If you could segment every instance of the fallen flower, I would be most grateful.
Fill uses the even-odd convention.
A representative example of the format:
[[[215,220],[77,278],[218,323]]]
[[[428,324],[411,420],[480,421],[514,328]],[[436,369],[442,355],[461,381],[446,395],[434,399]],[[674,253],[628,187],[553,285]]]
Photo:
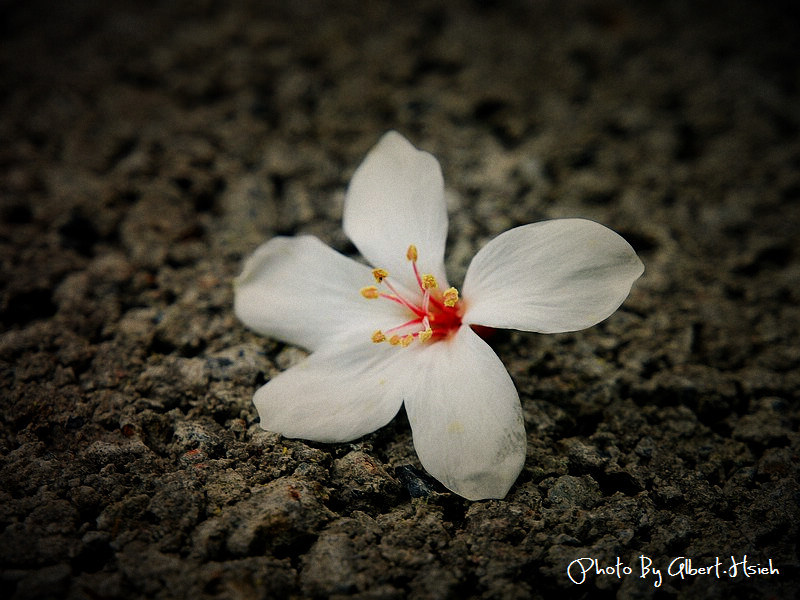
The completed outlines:
[[[290,437],[326,442],[345,442],[366,435],[388,423],[404,403],[411,426],[415,449],[424,468],[449,489],[471,500],[504,497],[524,466],[526,437],[519,397],[505,366],[472,326],[550,333],[581,330],[606,319],[621,305],[644,267],[633,249],[621,236],[601,225],[585,219],[557,219],[511,228],[485,245],[470,262],[461,293],[447,282],[444,265],[447,218],[441,169],[434,156],[416,149],[396,131],[385,134],[354,174],[345,199],[343,229],[373,269],[340,254],[312,236],[275,237],[258,248],[247,260],[235,288],[235,311],[240,320],[255,331],[311,351],[306,359],[270,380],[253,396],[263,428]]]

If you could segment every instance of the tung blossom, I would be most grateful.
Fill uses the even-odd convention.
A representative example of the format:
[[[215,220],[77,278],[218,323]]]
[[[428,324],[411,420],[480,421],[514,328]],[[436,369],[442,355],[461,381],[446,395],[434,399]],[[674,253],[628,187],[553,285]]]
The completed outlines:
[[[515,386],[501,361],[473,327],[505,328],[544,333],[575,331],[592,326],[610,316],[622,303],[644,267],[632,248],[621,236],[601,225],[585,219],[555,219],[509,229],[482,247],[470,263],[460,292],[448,283],[444,265],[447,218],[441,169],[435,157],[417,149],[395,131],[385,134],[354,173],[345,201],[343,229],[372,268],[338,253],[313,236],[275,237],[258,248],[247,260],[235,288],[235,311],[240,320],[254,331],[309,350],[310,356],[267,382],[253,396],[263,428],[286,436],[325,442],[347,442],[372,432],[388,423],[404,404],[411,425],[415,450],[423,467],[449,489],[471,500],[504,497],[524,466],[526,437],[520,402]]]

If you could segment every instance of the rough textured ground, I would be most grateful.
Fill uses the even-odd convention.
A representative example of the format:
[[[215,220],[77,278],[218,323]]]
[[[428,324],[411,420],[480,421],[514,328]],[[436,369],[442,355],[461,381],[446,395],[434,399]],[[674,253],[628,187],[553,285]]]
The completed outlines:
[[[791,4],[664,2],[415,3],[405,8],[356,3],[231,3],[209,2],[2,2],[0,60],[0,595],[4,598],[504,598],[790,598],[798,586],[800,325],[798,304],[800,207],[800,72]],[[302,354],[244,329],[233,317],[231,281],[247,254],[272,234],[314,233],[343,252],[354,252],[339,227],[344,188],[366,151],[387,129],[396,129],[441,159],[450,196],[449,268],[458,281],[472,252],[503,229],[544,218],[579,215],[605,223],[631,240],[648,269],[621,311],[589,331],[561,335],[503,334],[492,339],[521,393],[529,440],[526,467],[506,500],[469,503],[427,478],[416,460],[405,416],[355,444],[323,445],[290,440],[259,430],[252,391]],[[773,562],[781,575],[665,577],[660,589],[637,575],[640,554],[665,570],[672,557],[692,557],[695,566],[746,554],[751,564]],[[632,576],[590,575],[582,586],[569,582],[566,566],[582,556],[635,566]]]

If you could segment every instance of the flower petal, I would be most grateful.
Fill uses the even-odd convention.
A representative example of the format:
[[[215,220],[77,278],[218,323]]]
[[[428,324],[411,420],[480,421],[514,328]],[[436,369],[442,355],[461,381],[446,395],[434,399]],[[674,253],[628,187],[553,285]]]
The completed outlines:
[[[264,429],[280,433],[287,437],[308,439],[323,442],[342,442],[352,440],[372,432],[389,422],[398,412],[403,400],[404,365],[399,360],[405,350],[385,344],[377,344],[351,336],[345,336],[313,353],[300,363],[280,374],[255,392],[254,401]]]
[[[468,327],[463,327],[450,339],[431,344],[420,353],[426,368],[420,370],[405,403],[413,434],[415,449],[424,468],[451,490],[471,500],[504,497],[522,469],[526,451],[526,439],[520,403],[516,390],[504,366],[488,345]]]
[[[242,274],[236,279],[234,307],[237,317],[247,326],[259,333],[312,350],[344,332],[357,332],[368,341],[373,331],[389,322],[399,322],[405,313],[395,303],[367,300],[360,295],[360,289],[374,282],[370,269],[338,253],[313,236],[301,236],[295,238],[277,237],[260,246],[245,262]]]
[[[420,271],[434,275],[445,288],[444,254],[447,231],[447,216],[442,175],[438,161],[429,153],[418,150],[396,131],[387,132],[369,153],[353,175],[344,203],[343,229],[363,255],[373,266],[385,269],[410,289],[416,289],[416,284],[406,257],[408,246],[412,244],[418,248]]]
[[[492,327],[551,333],[580,330],[598,323],[612,314],[627,297],[634,281],[643,273],[644,267],[632,247],[620,235],[597,223],[583,219],[557,219],[523,226],[504,232],[481,249],[470,264],[464,281],[463,294],[467,307],[462,322]]]

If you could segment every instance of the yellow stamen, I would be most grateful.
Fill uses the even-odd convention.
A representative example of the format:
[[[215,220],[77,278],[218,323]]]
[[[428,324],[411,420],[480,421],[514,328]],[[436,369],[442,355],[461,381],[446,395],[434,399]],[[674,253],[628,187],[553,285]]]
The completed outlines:
[[[443,297],[445,306],[449,307],[453,307],[458,302],[459,298],[459,294],[457,288],[452,287],[444,292]]]
[[[403,336],[400,340],[400,345],[405,348],[409,346],[412,341],[413,341],[414,337],[412,334],[410,334]]]
[[[434,276],[430,274],[425,274],[421,277],[423,289],[433,289],[438,287],[438,284]]]
[[[384,278],[388,277],[388,272],[383,269],[377,268],[372,271],[374,279],[375,277],[376,282],[380,284]]]
[[[414,246],[413,244],[408,247],[406,256],[409,261],[416,262],[418,257],[417,249],[415,245]]]
[[[419,341],[421,342],[425,342],[431,338],[433,334],[432,330],[430,327],[418,333]]]
[[[386,340],[386,338],[384,334],[380,330],[376,330],[372,335],[372,339],[371,337],[373,343],[380,343]]]
[[[360,290],[361,295],[365,298],[370,299],[376,299],[379,297],[379,293],[377,287],[373,286],[366,286]]]
[[[394,346],[396,346],[401,343],[400,342],[400,336],[396,335],[394,335],[389,338],[389,343]]]

